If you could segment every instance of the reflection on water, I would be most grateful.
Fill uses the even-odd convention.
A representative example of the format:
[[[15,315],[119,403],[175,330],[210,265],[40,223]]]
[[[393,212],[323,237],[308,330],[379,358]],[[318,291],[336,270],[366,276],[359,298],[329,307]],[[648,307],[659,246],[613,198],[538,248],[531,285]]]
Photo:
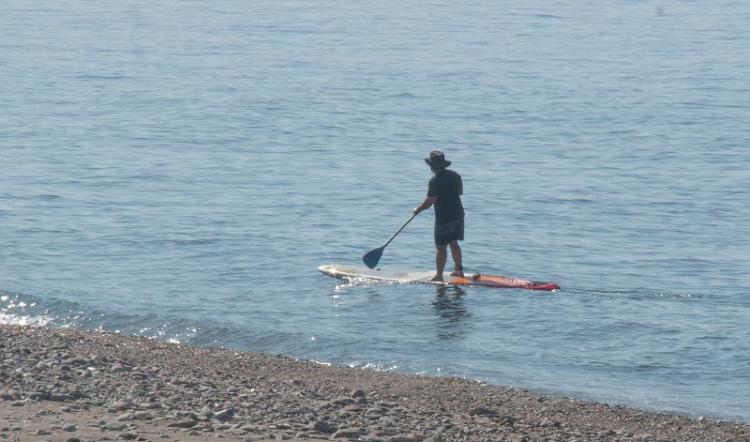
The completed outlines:
[[[437,315],[436,328],[436,334],[439,339],[452,339],[462,337],[464,333],[464,319],[470,316],[465,307],[463,298],[465,294],[464,290],[457,286],[438,286],[436,289],[436,297],[433,302],[433,306]]]

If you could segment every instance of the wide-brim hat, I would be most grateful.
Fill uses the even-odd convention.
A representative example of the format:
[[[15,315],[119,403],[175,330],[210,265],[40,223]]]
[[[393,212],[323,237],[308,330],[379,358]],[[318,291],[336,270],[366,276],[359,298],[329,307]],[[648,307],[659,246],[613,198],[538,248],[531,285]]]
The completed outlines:
[[[429,158],[425,158],[425,162],[433,169],[442,169],[447,167],[451,165],[451,161],[446,160],[443,151],[436,150],[431,152]]]

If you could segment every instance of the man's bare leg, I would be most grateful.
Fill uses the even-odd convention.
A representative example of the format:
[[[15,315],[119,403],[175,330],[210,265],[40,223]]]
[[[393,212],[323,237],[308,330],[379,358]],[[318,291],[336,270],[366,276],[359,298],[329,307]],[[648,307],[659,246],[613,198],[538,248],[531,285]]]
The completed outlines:
[[[430,281],[443,281],[443,275],[445,266],[447,259],[447,245],[436,245],[436,275]]]
[[[450,242],[451,255],[454,262],[455,270],[451,272],[451,276],[463,277],[464,275],[462,263],[462,252],[459,243],[457,240]]]

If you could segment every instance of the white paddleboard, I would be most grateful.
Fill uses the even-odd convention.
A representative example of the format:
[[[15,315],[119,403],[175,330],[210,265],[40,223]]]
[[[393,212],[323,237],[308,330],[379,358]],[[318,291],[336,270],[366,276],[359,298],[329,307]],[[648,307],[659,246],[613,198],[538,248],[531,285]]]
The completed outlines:
[[[435,271],[416,271],[382,270],[371,269],[342,265],[329,264],[318,267],[319,272],[335,278],[355,280],[359,279],[399,283],[421,283],[439,285],[449,285],[480,286],[502,288],[519,288],[523,289],[552,291],[560,288],[557,284],[550,282],[535,282],[522,279],[496,275],[490,275],[475,273],[467,273],[462,277],[446,276],[443,282],[430,281]]]

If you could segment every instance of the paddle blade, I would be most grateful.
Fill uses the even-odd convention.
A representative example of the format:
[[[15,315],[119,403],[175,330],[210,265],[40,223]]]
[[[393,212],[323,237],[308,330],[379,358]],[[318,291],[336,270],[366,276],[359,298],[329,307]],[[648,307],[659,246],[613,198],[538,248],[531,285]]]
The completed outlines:
[[[378,263],[383,253],[384,247],[380,247],[372,250],[368,252],[362,257],[363,261],[367,267],[371,269],[375,267]]]

